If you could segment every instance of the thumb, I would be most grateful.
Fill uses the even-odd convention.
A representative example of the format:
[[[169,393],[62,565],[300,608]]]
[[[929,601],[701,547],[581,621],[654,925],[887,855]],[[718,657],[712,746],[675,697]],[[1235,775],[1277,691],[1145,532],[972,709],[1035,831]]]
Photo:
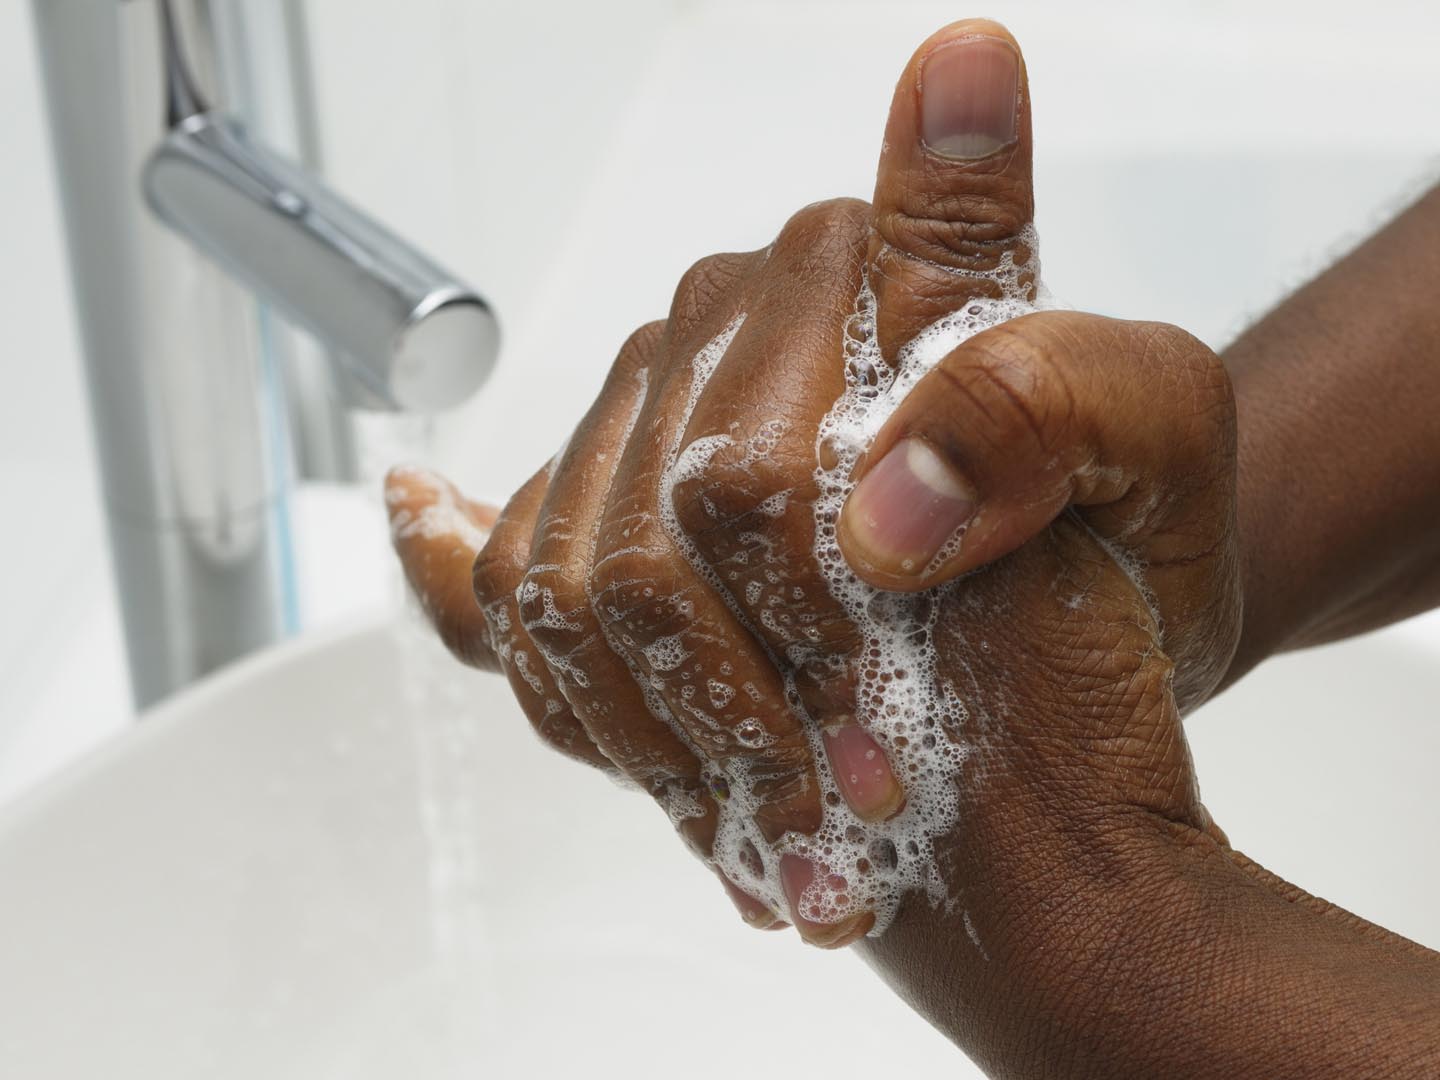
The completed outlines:
[[[1199,664],[1189,677],[1208,690],[1209,660],[1229,660],[1225,640],[1239,620],[1235,533],[1235,414],[1229,379],[1218,356],[1176,326],[1114,320],[1076,312],[1042,312],[1006,322],[968,339],[919,380],[881,429],[857,470],[857,483],[842,510],[837,529],[841,549],[858,576],[880,588],[909,591],[937,585],[1006,555],[1039,533],[1071,506],[1095,535],[1140,564],[1165,629],[1165,646],[1174,658]]]
[[[975,275],[996,269],[1007,252],[1022,267],[1032,260],[1024,231],[1033,218],[1031,127],[1028,88],[1023,60],[1015,40],[1002,25],[988,20],[974,19],[953,23],[931,36],[913,55],[896,88],[885,133],[872,208],[873,231],[869,255],[870,282],[877,301],[877,328],[882,354],[890,360],[919,330],[976,296],[999,295],[996,281]]]

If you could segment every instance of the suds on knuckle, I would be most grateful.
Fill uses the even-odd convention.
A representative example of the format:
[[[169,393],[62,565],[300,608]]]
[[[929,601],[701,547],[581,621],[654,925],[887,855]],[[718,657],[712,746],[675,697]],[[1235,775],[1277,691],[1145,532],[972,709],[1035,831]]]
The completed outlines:
[[[744,444],[738,447],[727,447],[716,453],[698,473],[677,483],[672,494],[677,523],[686,536],[698,541],[719,532],[731,534],[764,526],[783,514],[791,499],[814,487],[808,472],[780,457],[759,457],[744,454]]]
[[[615,553],[599,561],[591,571],[587,599],[592,612],[601,624],[621,634],[621,640],[642,645],[679,632],[689,626],[695,615],[694,602],[690,597],[694,586],[669,553],[646,549]]]

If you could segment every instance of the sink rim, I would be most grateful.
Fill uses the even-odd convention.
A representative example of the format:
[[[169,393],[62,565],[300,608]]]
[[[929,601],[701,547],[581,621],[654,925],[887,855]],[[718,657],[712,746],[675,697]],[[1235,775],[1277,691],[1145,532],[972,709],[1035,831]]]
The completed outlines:
[[[10,840],[36,824],[96,776],[146,751],[154,744],[168,738],[173,730],[181,726],[224,722],[206,706],[231,694],[245,683],[280,668],[288,667],[349,641],[356,641],[386,632],[397,623],[403,613],[395,610],[378,616],[373,614],[308,633],[245,657],[184,688],[136,716],[129,728],[82,753],[0,807],[0,862]]]

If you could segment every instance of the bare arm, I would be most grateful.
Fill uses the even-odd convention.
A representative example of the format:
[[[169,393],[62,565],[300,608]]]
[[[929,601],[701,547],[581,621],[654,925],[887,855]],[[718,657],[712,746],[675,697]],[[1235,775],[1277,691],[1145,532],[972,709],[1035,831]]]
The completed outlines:
[[[817,819],[854,811],[844,843],[868,842],[926,795],[894,792],[912,748],[949,742],[966,750],[954,782],[954,827],[933,837],[933,888],[907,893],[888,929],[859,946],[902,996],[998,1077],[1433,1077],[1440,1068],[1440,957],[1301,893],[1232,850],[1201,804],[1179,714],[1214,688],[1242,637],[1233,677],[1272,651],[1385,622],[1438,597],[1414,585],[1440,469],[1415,446],[1437,444],[1423,359],[1440,329],[1399,260],[1434,276],[1437,208],[1430,198],[1423,229],[1403,220],[1279,310],[1235,348],[1244,478],[1236,526],[1236,420],[1229,379],[1216,356],[1177,329],[1063,313],[1036,313],[981,332],[937,361],[874,437],[836,527],[851,570],[877,588],[918,590],[968,573],[937,605],[923,660],[964,698],[964,720],[914,741],[869,694],[863,726],[848,674],[869,649],[814,564],[817,432],[842,389],[839,357],[874,339],[888,357],[926,325],[968,303],[998,266],[1029,264],[1029,127],[1023,63],[1003,27],[966,22],[922,45],[898,85],[874,205],[840,202],[805,208],[766,252],[710,257],[685,276],[667,321],[637,331],[565,454],[512,499],[472,570],[451,535],[397,532],[402,559],[451,646],[464,657],[500,660],[541,734],[577,758],[609,760],[656,796],[757,928],[790,922],[812,943],[834,947],[862,938],[875,916],[840,900],[884,874],[885,847],[807,846]],[[447,489],[410,490],[400,475],[394,509],[418,516]],[[1353,313],[1324,292],[1389,297],[1388,314]],[[685,447],[717,448],[680,482],[667,480]],[[819,724],[820,746],[799,743],[791,700]],[[863,280],[879,302],[874,322],[852,319]],[[1146,596],[1114,556],[1121,547],[1146,569]],[[1241,551],[1250,622],[1241,628]],[[815,797],[828,768],[837,798]]]
[[[1207,833],[1137,814],[1107,815],[1096,823],[991,849],[1005,854],[985,861],[986,882],[965,897],[974,939],[939,912],[916,902],[881,939],[863,943],[871,964],[916,1008],[996,1077],[1266,1078],[1433,1077],[1440,1069],[1440,957],[1283,882]]]
[[[1440,605],[1440,188],[1435,188],[1379,233],[1279,306],[1228,349],[1224,357],[1236,389],[1239,424],[1239,503],[1246,610],[1242,640],[1226,680],[1232,682],[1272,653],[1351,636]]]

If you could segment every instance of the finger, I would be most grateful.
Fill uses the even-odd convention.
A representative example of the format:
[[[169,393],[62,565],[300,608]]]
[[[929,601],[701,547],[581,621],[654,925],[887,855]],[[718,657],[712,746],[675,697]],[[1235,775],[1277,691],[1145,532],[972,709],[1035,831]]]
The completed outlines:
[[[643,403],[653,361],[666,324],[652,322],[627,340],[598,398],[569,441],[537,513],[528,569],[519,588],[519,619],[545,661],[556,684],[591,738],[626,776],[660,803],[687,841],[702,858],[710,857],[718,811],[707,789],[700,756],[680,737],[666,705],[612,648],[587,592],[588,569],[594,557],[596,533],[614,475]]]
[[[1004,323],[964,342],[921,379],[881,429],[861,466],[838,525],[841,548],[859,577],[884,589],[913,590],[935,585],[1002,557],[1040,532],[1072,504],[1096,533],[1139,561],[1158,601],[1170,656],[1193,661],[1189,677],[1203,683],[1228,661],[1227,641],[1215,640],[1220,627],[1234,627],[1239,600],[1234,588],[1234,409],[1226,370],[1212,351],[1179,329],[1159,324],[1126,322],[1073,312],[1045,312]]]
[[[498,670],[495,658],[488,646],[488,634],[471,586],[471,568],[498,515],[497,508],[469,500],[444,478],[418,467],[402,466],[392,469],[385,478],[385,499],[389,514],[392,540],[409,584],[445,645],[461,661],[484,670]]]
[[[610,771],[614,766],[594,744],[564,698],[520,620],[516,591],[529,564],[530,544],[536,514],[548,482],[549,466],[536,473],[512,498],[496,520],[488,542],[474,560],[471,573],[473,593],[485,623],[489,646],[533,728],[544,741],[568,756]]]
[[[676,357],[652,384],[615,478],[599,530],[589,587],[593,606],[619,650],[662,699],[695,748],[743,801],[755,800],[753,819],[762,840],[773,842],[792,829],[805,834],[819,825],[822,817],[808,739],[788,699],[783,678],[761,646],[716,592],[708,571],[685,545],[668,514],[668,500],[685,421],[698,391],[734,341],[744,322],[741,291],[733,285],[704,304],[703,314],[687,310],[692,278],[709,279],[711,266],[703,260],[682,280],[672,318],[666,356]]]
[[[1008,265],[1027,266],[1032,256],[1027,228],[1033,217],[1031,122],[1024,62],[1014,38],[999,23],[974,18],[952,24],[934,34],[914,54],[897,84],[885,133],[873,203],[874,234],[870,252],[870,281],[877,300],[877,326],[882,354],[889,359],[922,328],[976,296],[1000,296],[1002,289],[993,274]],[[1021,272],[1019,284],[1028,287],[1030,276]]]
[[[820,903],[808,894],[818,875],[828,872],[805,855],[787,854],[781,856],[780,874],[792,920],[806,942],[826,949],[838,949],[857,941],[873,928],[876,917],[868,912],[838,920],[830,919]],[[841,881],[834,884],[843,889],[845,884]]]
[[[687,469],[671,493],[677,522],[745,624],[781,663],[795,668],[797,690],[809,714],[824,724],[822,741],[838,791],[863,820],[884,820],[899,811],[905,796],[890,767],[884,746],[854,719],[856,707],[851,661],[862,646],[854,623],[829,588],[815,557],[817,483],[814,475],[819,424],[845,387],[841,337],[859,289],[868,229],[868,206],[855,200],[836,200],[807,207],[785,224],[756,280],[743,334],[700,395],[681,442]]]
[[[734,884],[724,873],[717,870],[717,875],[726,893],[745,922],[756,929],[767,930],[777,930],[784,929],[789,925],[775,914],[770,908]]]

